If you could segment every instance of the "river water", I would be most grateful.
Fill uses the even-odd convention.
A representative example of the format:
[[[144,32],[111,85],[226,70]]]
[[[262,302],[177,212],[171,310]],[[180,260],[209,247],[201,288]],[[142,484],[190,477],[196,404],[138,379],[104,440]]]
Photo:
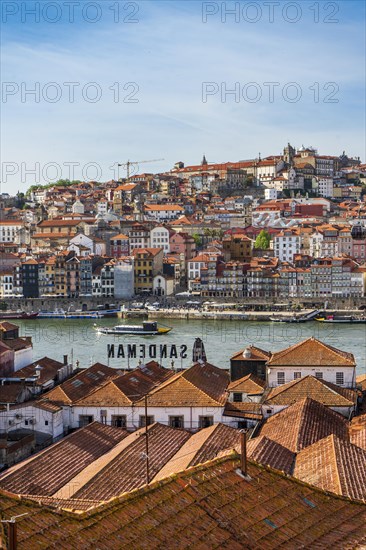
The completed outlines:
[[[144,344],[147,351],[152,344],[156,344],[158,361],[159,357],[160,344],[166,344],[167,354],[160,362],[168,368],[173,360],[176,367],[188,367],[192,360],[192,347],[196,337],[200,337],[204,343],[208,362],[222,368],[229,368],[231,355],[251,344],[269,351],[278,351],[312,336],[340,349],[354,354],[357,364],[357,374],[366,373],[366,325],[326,324],[315,322],[296,324],[245,321],[197,320],[163,320],[174,329],[166,335],[148,337],[129,335],[120,336],[98,335],[94,329],[95,322],[100,326],[112,326],[124,322],[117,319],[51,320],[47,319],[16,321],[20,328],[20,336],[32,336],[34,361],[45,356],[61,361],[66,353],[74,361],[79,360],[80,367],[84,368],[97,361],[116,368],[135,367]],[[136,344],[138,358],[129,360],[120,356],[127,353],[127,344]],[[108,346],[114,344],[116,356],[108,358]],[[179,358],[181,346],[187,346],[187,358]],[[128,320],[130,324],[140,324],[140,320]],[[123,348],[117,358],[118,347],[121,343]],[[174,344],[177,349],[178,358],[175,358]]]

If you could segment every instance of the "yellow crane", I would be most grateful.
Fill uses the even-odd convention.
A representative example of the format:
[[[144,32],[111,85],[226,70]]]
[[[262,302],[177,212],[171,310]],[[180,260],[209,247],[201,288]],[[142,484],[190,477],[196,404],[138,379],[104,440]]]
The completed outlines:
[[[131,166],[135,166],[144,163],[148,163],[162,161],[166,160],[164,159],[153,159],[151,160],[135,161],[131,161],[129,160],[125,163],[119,163],[118,166],[121,167],[125,168],[127,173],[127,180],[129,180],[130,176],[130,168]]]

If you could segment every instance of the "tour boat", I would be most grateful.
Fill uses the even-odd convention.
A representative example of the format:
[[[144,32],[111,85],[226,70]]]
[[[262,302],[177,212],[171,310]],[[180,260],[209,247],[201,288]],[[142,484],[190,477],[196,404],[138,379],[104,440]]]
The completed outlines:
[[[158,326],[157,322],[146,321],[141,324],[143,325],[119,325],[112,327],[99,327],[95,325],[94,326],[98,333],[102,334],[117,335],[133,334],[138,335],[158,335],[165,334],[171,331],[172,327]]]
[[[10,319],[14,320],[17,319],[22,320],[33,319],[37,317],[38,313],[17,312],[11,311],[5,312],[7,311],[0,311],[0,320],[5,320]]]
[[[346,323],[361,324],[365,324],[366,322],[366,317],[348,316],[329,316],[327,317],[320,317],[315,319],[316,321],[326,323]]]
[[[52,312],[48,311],[39,311],[39,318],[56,319],[98,319],[103,317],[103,314],[96,311],[91,312],[87,311],[68,311],[66,312],[62,309],[56,309]]]

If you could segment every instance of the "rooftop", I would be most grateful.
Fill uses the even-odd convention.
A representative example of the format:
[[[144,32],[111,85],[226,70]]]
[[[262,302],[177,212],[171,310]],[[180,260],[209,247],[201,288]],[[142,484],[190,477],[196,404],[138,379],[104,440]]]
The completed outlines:
[[[1,493],[0,510],[3,518],[7,519],[27,512],[27,516],[18,519],[18,550],[29,550],[48,547],[52,536],[52,544],[59,549],[81,548],[85,550],[123,548],[165,548],[173,544],[175,548],[229,548],[234,550],[242,548],[254,549],[303,548],[362,548],[366,543],[366,507],[362,504],[354,503],[344,498],[331,496],[273,471],[249,462],[248,471],[251,481],[244,480],[237,472],[239,460],[229,456],[193,468],[180,474],[125,495],[99,506],[93,501],[80,500],[71,502],[67,500],[47,498],[38,498],[38,502],[17,497],[5,492]],[[77,515],[72,509],[82,511]]]
[[[303,341],[278,352],[273,353],[268,362],[268,366],[272,367],[277,366],[330,366],[355,367],[355,360],[353,354],[348,352],[342,351],[320,341],[313,337],[311,337]]]

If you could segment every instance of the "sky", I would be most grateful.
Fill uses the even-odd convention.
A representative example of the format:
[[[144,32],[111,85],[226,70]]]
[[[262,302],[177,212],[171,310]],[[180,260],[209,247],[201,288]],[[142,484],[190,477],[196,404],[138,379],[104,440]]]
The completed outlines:
[[[125,169],[116,164],[131,161],[165,159],[133,166],[137,173],[170,170],[178,160],[187,165],[200,163],[204,153],[209,162],[234,161],[281,153],[288,142],[297,147],[312,145],[322,154],[358,156],[365,162],[365,3],[361,1],[235,2],[165,1],[119,2],[114,0],[86,1],[3,1],[1,19],[1,191],[13,194],[37,183],[43,184],[62,178],[105,181],[126,175]]]

